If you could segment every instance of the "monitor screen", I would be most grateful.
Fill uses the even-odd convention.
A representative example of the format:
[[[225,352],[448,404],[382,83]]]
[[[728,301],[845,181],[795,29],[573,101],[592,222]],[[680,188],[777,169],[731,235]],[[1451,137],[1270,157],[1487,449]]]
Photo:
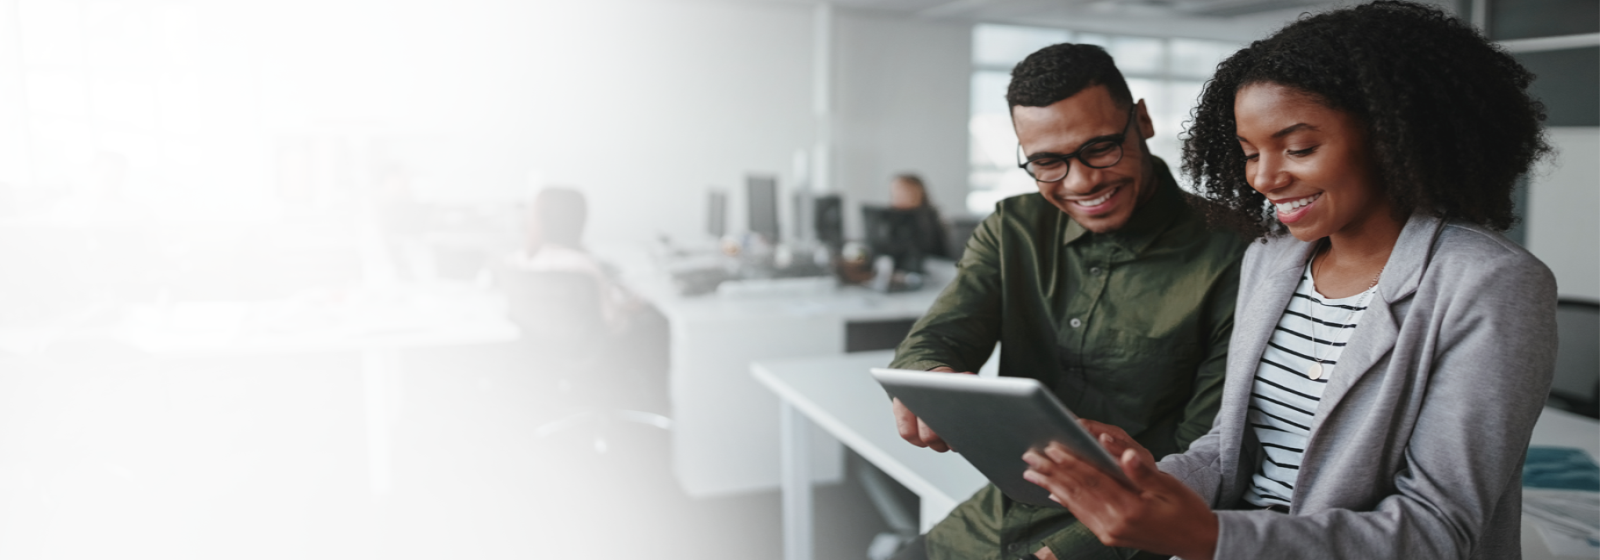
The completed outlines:
[[[937,218],[930,212],[921,209],[907,210],[893,209],[885,207],[863,206],[862,210],[867,244],[874,254],[892,256],[897,270],[921,272],[924,257],[942,255],[942,237]]]
[[[779,242],[778,199],[776,178],[768,176],[748,176],[747,181],[748,225],[751,232],[761,235],[771,244]]]

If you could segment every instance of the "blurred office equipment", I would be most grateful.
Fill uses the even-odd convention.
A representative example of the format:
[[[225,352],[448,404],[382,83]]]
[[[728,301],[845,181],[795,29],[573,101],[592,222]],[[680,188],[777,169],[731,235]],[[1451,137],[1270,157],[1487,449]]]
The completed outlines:
[[[1593,418],[1600,417],[1600,304],[1591,301],[1563,298],[1558,304],[1557,314],[1559,345],[1555,375],[1552,385],[1549,404]]]
[[[867,243],[872,252],[877,255],[887,255],[894,260],[894,270],[899,272],[922,273],[924,260],[929,257],[944,257],[947,253],[943,226],[934,213],[923,209],[911,209],[907,210],[865,205],[862,209]]]
[[[951,259],[959,261],[965,252],[966,245],[981,222],[984,218],[967,215],[951,217],[948,225],[947,246],[947,254]]]
[[[706,231],[713,238],[720,238],[726,235],[727,213],[727,193],[719,189],[711,189],[708,193],[707,200],[708,201]]]
[[[769,176],[748,176],[746,182],[749,231],[762,236],[768,244],[777,244],[780,240],[779,229],[777,179]]]
[[[844,240],[844,206],[842,197],[837,194],[816,196],[813,200],[813,206],[814,226],[817,240],[836,251]]]

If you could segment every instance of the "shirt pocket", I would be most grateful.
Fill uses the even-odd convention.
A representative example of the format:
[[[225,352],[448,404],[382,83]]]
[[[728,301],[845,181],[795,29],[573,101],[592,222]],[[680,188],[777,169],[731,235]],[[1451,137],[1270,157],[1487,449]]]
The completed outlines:
[[[1181,406],[1192,393],[1195,373],[1204,357],[1201,343],[1178,336],[1152,337],[1111,328],[1107,333],[1106,342],[1095,354],[1099,359],[1087,368],[1090,372],[1089,384],[1094,385],[1128,416],[1153,419],[1172,406]]]

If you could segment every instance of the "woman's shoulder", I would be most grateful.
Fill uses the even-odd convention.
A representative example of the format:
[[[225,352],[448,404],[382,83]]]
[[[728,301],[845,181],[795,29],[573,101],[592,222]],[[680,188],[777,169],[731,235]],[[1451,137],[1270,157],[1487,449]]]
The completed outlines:
[[[1557,291],[1554,275],[1544,263],[1525,248],[1499,233],[1475,224],[1452,221],[1441,224],[1430,253],[1418,292],[1432,292],[1442,298],[1452,294],[1475,293],[1481,297],[1492,293],[1497,297],[1532,301],[1555,300]]]
[[[1442,224],[1429,261],[1429,269],[1449,274],[1522,274],[1534,276],[1549,276],[1553,284],[1553,276],[1545,264],[1525,248],[1501,234],[1478,225],[1464,222],[1451,221]]]

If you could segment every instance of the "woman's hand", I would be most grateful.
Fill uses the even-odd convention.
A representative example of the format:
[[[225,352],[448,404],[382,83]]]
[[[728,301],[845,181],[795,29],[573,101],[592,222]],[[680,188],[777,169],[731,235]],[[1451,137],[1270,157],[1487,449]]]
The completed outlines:
[[[1088,463],[1079,460],[1063,445],[1054,442],[1044,449],[1028,451],[1023,457],[1030,467],[1023,477],[1051,492],[1051,499],[1066,507],[1107,546],[1135,548],[1159,554],[1175,555],[1188,560],[1212,560],[1218,536],[1218,519],[1203,499],[1177,479],[1158,470],[1151,454],[1116,427],[1085,420],[1083,424],[1113,455],[1137,489],[1130,489]]]

